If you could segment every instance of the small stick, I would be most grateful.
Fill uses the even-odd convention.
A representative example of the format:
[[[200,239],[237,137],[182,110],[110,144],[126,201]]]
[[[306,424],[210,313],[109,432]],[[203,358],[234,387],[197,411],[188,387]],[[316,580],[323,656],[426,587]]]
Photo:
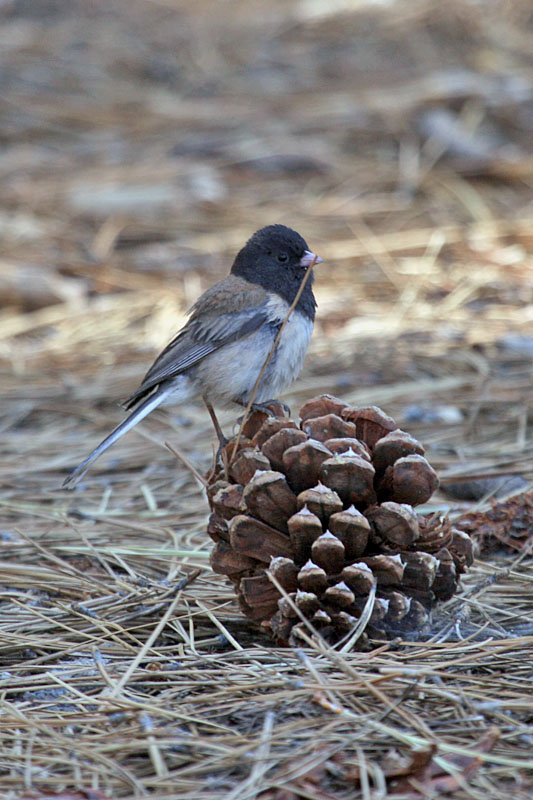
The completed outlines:
[[[165,442],[164,444],[166,448],[182,462],[190,471],[194,476],[204,487],[207,486],[207,481],[196,469],[192,464],[186,457],[185,455],[181,453],[172,446],[169,442]]]

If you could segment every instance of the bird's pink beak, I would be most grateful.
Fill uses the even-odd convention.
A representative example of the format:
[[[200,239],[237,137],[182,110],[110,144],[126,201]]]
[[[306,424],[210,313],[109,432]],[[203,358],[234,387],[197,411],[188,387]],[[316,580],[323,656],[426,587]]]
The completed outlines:
[[[312,252],[308,250],[305,250],[303,255],[299,262],[301,267],[308,267],[315,263],[315,264],[322,263],[323,259]]]

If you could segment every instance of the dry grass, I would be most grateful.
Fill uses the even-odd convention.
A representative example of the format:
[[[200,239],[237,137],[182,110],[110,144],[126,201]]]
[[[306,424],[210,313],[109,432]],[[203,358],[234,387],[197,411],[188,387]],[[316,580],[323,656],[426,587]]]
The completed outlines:
[[[116,402],[129,394],[199,292],[224,273],[233,252],[255,228],[278,220],[296,227],[327,262],[317,273],[319,319],[304,373],[286,400],[294,405],[323,390],[355,402],[380,404],[423,442],[444,483],[503,475],[533,478],[531,423],[533,314],[532,162],[533,34],[530,3],[399,3],[381,8],[362,4],[159,2],[48,2],[41,18],[37,6],[15,0],[0,10],[3,69],[0,227],[4,240],[0,287],[1,464],[0,787],[6,800],[70,789],[99,791],[108,797],[207,800],[377,798],[391,797],[530,798],[533,790],[532,723],[533,571],[530,554],[483,556],[464,581],[462,592],[436,614],[431,641],[375,642],[371,653],[276,649],[240,617],[229,588],[208,569],[207,506],[201,484],[164,443],[178,449],[201,474],[210,463],[214,440],[206,413],[196,404],[149,420],[102,458],[74,494],[58,489],[68,472],[123,415]],[[423,752],[429,743],[438,746],[432,760],[449,782],[437,785],[418,772],[411,787],[393,787],[385,754]],[[439,494],[431,504],[456,514],[478,504]],[[443,120],[433,112],[444,109],[456,121],[450,144]]]

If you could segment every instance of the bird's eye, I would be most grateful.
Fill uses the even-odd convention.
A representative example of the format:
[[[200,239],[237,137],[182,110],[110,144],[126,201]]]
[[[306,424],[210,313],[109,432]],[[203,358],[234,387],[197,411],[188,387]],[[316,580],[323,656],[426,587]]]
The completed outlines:
[[[288,258],[288,254],[283,252],[278,254],[277,259],[280,263],[284,263],[287,262]]]

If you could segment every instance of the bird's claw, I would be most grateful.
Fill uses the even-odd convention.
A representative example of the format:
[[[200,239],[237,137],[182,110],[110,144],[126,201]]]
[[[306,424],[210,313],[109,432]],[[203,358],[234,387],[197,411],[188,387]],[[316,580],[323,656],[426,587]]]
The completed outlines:
[[[277,416],[276,412],[272,410],[270,406],[276,404],[281,406],[285,414],[289,417],[291,411],[289,406],[282,401],[275,399],[271,399],[261,403],[254,403],[251,407],[251,411],[260,411],[267,414],[269,417],[273,417]]]

